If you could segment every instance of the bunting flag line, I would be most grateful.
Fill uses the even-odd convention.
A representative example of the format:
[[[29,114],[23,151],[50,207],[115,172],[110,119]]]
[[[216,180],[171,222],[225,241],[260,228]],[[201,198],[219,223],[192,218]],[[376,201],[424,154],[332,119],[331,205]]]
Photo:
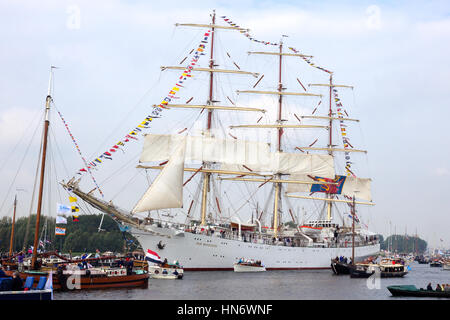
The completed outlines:
[[[103,193],[97,183],[91,171],[91,168],[93,167],[88,166],[87,162],[82,153],[78,145],[67,124],[60,111],[57,111],[65,127],[75,146],[87,169],[82,169],[86,172],[89,172],[90,175],[92,180],[102,196],[103,197],[104,197]]]
[[[347,116],[348,115],[345,109],[344,109],[340,99],[338,95],[338,92],[336,88],[333,88],[333,93],[334,99],[336,106],[338,117],[342,119],[344,116],[344,112]],[[344,149],[346,149],[353,148],[347,135],[346,125],[345,125],[343,120],[339,120],[341,133]],[[345,164],[346,162],[345,168],[347,176],[352,176],[356,177],[356,175],[352,172],[351,167],[352,164],[350,156],[350,152],[344,152],[345,158]]]
[[[360,221],[356,214],[355,215],[355,222],[359,223]],[[348,219],[349,217],[352,221],[353,217],[351,214],[350,214],[348,214]]]
[[[263,41],[256,39],[252,36],[251,36],[247,30],[240,30],[239,32],[248,38],[249,40],[266,45],[279,46],[279,43],[275,43],[266,41]],[[234,27],[238,28],[241,27],[236,24],[230,19],[225,16],[221,16],[222,19],[231,26]]]
[[[320,70],[326,72],[330,74],[334,73],[333,72],[317,65],[313,62],[312,61],[310,57],[302,56],[300,57],[311,66]],[[290,50],[297,54],[301,54],[300,51],[292,47],[288,47]]]
[[[250,40],[259,43],[266,45],[279,46],[280,44],[281,43],[277,43],[259,40],[255,39],[254,37],[250,35],[248,31],[244,30],[240,30],[239,32],[245,36]],[[310,57],[302,56],[300,57],[311,66],[327,73],[332,74],[333,72],[315,64],[311,59]],[[236,24],[229,18],[225,16],[221,16],[222,19],[231,26],[238,28],[240,27],[240,26]],[[291,50],[297,54],[301,54],[300,51],[292,47],[287,47]]]
[[[155,118],[159,118],[164,109],[170,109],[166,106],[174,99],[179,99],[175,96],[180,90],[180,88],[184,88],[184,84],[188,79],[192,77],[191,72],[194,67],[198,62],[201,56],[206,55],[205,51],[211,34],[211,30],[209,30],[204,33],[201,41],[196,50],[192,50],[190,54],[193,54],[193,57],[178,79],[174,87],[171,88],[166,97],[162,100],[160,104],[154,107],[151,113],[121,140],[119,141],[92,161],[88,163],[85,160],[85,167],[78,170],[77,174],[82,175],[90,170],[99,166],[102,162],[102,160],[113,160],[114,153],[118,150],[125,151],[120,147],[125,147],[125,144],[139,139],[137,137],[142,130],[150,128],[150,124]],[[95,183],[97,187],[98,188],[97,182]],[[75,140],[73,139],[75,144]]]

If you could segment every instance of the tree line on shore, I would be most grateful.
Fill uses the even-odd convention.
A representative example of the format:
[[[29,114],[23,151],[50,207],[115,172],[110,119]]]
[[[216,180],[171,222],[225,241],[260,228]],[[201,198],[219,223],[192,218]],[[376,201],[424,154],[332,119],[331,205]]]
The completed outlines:
[[[101,227],[102,231],[98,231],[102,215],[90,214],[92,215],[78,215],[78,221],[74,221],[72,216],[65,216],[67,224],[56,224],[56,219],[52,217],[41,216],[40,221],[40,249],[44,248],[47,251],[57,250],[63,252],[94,252],[98,249],[102,252],[106,251],[123,252],[135,250],[139,245],[138,241],[130,234],[119,229],[117,222],[113,220],[110,216],[105,215]],[[14,225],[14,232],[13,251],[16,252],[23,250],[27,250],[33,245],[35,233],[36,215],[18,218]],[[3,217],[0,221],[0,251],[3,253],[9,253],[12,225],[12,219],[9,217]],[[65,228],[65,235],[55,235],[55,226]]]
[[[428,245],[426,241],[417,236],[405,235],[392,235],[384,239],[380,237],[380,248],[383,250],[388,250],[392,252],[403,253],[412,253],[423,254],[427,249]]]

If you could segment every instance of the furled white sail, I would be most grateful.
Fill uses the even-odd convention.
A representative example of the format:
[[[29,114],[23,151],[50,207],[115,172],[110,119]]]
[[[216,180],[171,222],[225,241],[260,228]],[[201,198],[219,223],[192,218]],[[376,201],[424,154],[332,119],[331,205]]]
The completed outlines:
[[[340,194],[365,200],[372,201],[371,192],[371,179],[367,178],[360,178],[349,176],[347,176],[342,187],[342,190]],[[305,181],[312,181],[312,184],[288,184],[286,188],[286,193],[305,192],[311,192],[311,188],[314,181],[306,175],[292,175],[291,178],[293,179]]]
[[[132,211],[132,213],[142,212],[152,210],[172,208],[180,208],[183,204],[183,185],[184,163],[186,147],[186,138],[179,136],[178,139],[171,140],[175,143],[175,149],[164,168],[157,177],[136,205]]]
[[[231,140],[209,137],[194,137],[188,136],[186,139],[186,150],[185,161],[199,161],[216,162],[221,163],[222,170],[241,171],[249,171],[245,167],[249,168],[255,172],[293,174],[308,174],[331,178],[335,177],[333,158],[329,155],[306,154],[277,152],[270,152],[270,148],[267,143],[242,140]],[[178,135],[162,135],[150,134],[145,136],[144,148],[139,162],[162,161],[167,160],[174,151],[175,145],[174,140]]]
[[[186,148],[185,161],[199,161],[216,162],[232,164],[247,163],[251,164],[260,162],[267,163],[270,161],[270,151],[268,143],[239,140],[230,140],[211,137],[189,136],[184,138],[186,139]],[[176,140],[180,137],[177,135],[146,134],[143,149],[139,162],[163,161],[167,160],[173,153],[176,146]]]

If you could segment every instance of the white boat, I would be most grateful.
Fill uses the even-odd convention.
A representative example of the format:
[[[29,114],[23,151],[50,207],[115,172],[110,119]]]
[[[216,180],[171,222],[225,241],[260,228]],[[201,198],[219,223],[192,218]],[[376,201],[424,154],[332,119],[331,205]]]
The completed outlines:
[[[443,270],[450,270],[450,262],[447,262],[443,264]]]
[[[181,279],[183,278],[184,270],[181,268],[172,266],[166,267],[154,265],[148,267],[148,271],[151,278],[158,279]]]
[[[155,121],[166,121],[168,131],[145,135],[137,170],[147,170],[143,175],[158,173],[147,190],[132,209],[122,209],[117,205],[100,197],[95,189],[87,193],[88,186],[81,187],[84,174],[93,166],[100,170],[101,156],[79,171],[81,178],[62,183],[65,188],[91,205],[125,224],[144,249],[159,250],[168,260],[179,260],[186,270],[230,270],[239,257],[252,257],[263,262],[268,270],[330,269],[330,260],[338,256],[354,256],[356,261],[378,254],[380,247],[378,236],[364,228],[356,216],[356,206],[373,205],[370,190],[370,179],[356,177],[351,154],[365,154],[364,150],[354,149],[349,140],[351,124],[358,121],[347,116],[337,91],[351,87],[333,82],[334,74],[312,63],[309,58],[281,41],[269,44],[276,50],[266,52],[254,51],[251,55],[265,54],[275,62],[278,76],[276,80],[252,71],[219,68],[218,56],[213,49],[216,35],[224,30],[239,41],[246,29],[221,23],[213,11],[211,24],[176,24],[188,27],[207,28],[196,51],[192,50],[192,61],[186,68],[164,66],[162,70],[183,70],[176,85],[160,105],[153,105],[153,112],[119,144],[122,148]],[[286,90],[288,83],[282,70],[293,71],[283,65],[295,57],[295,63],[307,63],[314,68],[311,72],[326,72],[326,82],[321,84],[311,84],[308,91],[299,81],[291,85],[302,85],[298,90]],[[202,96],[190,103],[174,104],[178,90],[188,90],[191,71],[195,76],[207,73],[207,104]],[[257,83],[247,82],[252,89],[258,85],[277,88],[267,91],[245,90],[231,91],[228,97],[223,88],[216,88],[221,82],[221,73],[231,78],[225,84],[242,87],[243,80],[232,82],[234,76],[259,78]],[[235,93],[241,97],[253,94],[277,98],[264,103],[265,109],[245,106],[232,102]],[[190,115],[179,134],[168,134],[175,119],[164,119],[165,109],[171,109],[170,116],[182,111]],[[318,130],[318,138],[304,148],[305,139],[296,140],[296,133],[312,128]],[[317,215],[317,220],[300,221],[298,203],[310,205],[308,216]],[[246,138],[245,129],[268,131],[251,140]],[[205,120],[205,127],[198,133],[189,119]],[[208,50],[209,59],[205,68],[196,67]],[[285,100],[301,99],[291,105],[291,112],[286,112]],[[326,146],[312,147],[321,136],[325,136]],[[257,114],[255,123],[241,124],[250,120],[248,113]],[[238,122],[222,127],[225,119]],[[349,221],[348,206],[353,206],[351,218],[354,223]],[[233,120],[223,115],[232,111]],[[269,64],[261,63],[258,68],[263,69]],[[246,184],[244,189],[237,189],[240,183]],[[106,151],[108,159],[116,156]],[[340,131],[336,140],[334,128]],[[229,18],[224,18],[225,23],[231,24]],[[273,132],[276,142],[270,140]],[[287,144],[287,135],[293,144]],[[313,92],[325,88],[326,92]],[[312,111],[304,112],[307,107]],[[142,141],[141,136],[135,143]]]
[[[265,266],[260,262],[262,261],[246,260],[240,260],[240,261],[234,264],[234,272],[261,272],[266,271],[266,270]]]

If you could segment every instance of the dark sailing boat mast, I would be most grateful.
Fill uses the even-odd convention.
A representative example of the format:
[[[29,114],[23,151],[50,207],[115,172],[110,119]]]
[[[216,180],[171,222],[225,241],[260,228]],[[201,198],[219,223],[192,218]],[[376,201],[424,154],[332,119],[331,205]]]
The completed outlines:
[[[16,194],[14,201],[14,209],[13,213],[12,228],[11,232],[10,243],[9,256],[12,256],[13,250],[14,239],[15,225],[16,208],[17,202],[17,196]]]
[[[37,253],[39,242],[39,229],[40,219],[42,207],[42,203],[44,183],[45,171],[46,158],[48,137],[49,122],[49,118],[50,104],[52,100],[51,93],[52,80],[53,66],[51,68],[49,81],[48,94],[46,98],[45,111],[44,131],[42,145],[42,155],[40,175],[40,181],[38,197],[38,202],[36,218],[35,233],[31,265],[31,269],[36,269]]]
[[[355,216],[356,212],[355,201],[355,197],[353,197],[352,210],[352,265],[356,264],[355,263],[354,261],[355,259]]]

